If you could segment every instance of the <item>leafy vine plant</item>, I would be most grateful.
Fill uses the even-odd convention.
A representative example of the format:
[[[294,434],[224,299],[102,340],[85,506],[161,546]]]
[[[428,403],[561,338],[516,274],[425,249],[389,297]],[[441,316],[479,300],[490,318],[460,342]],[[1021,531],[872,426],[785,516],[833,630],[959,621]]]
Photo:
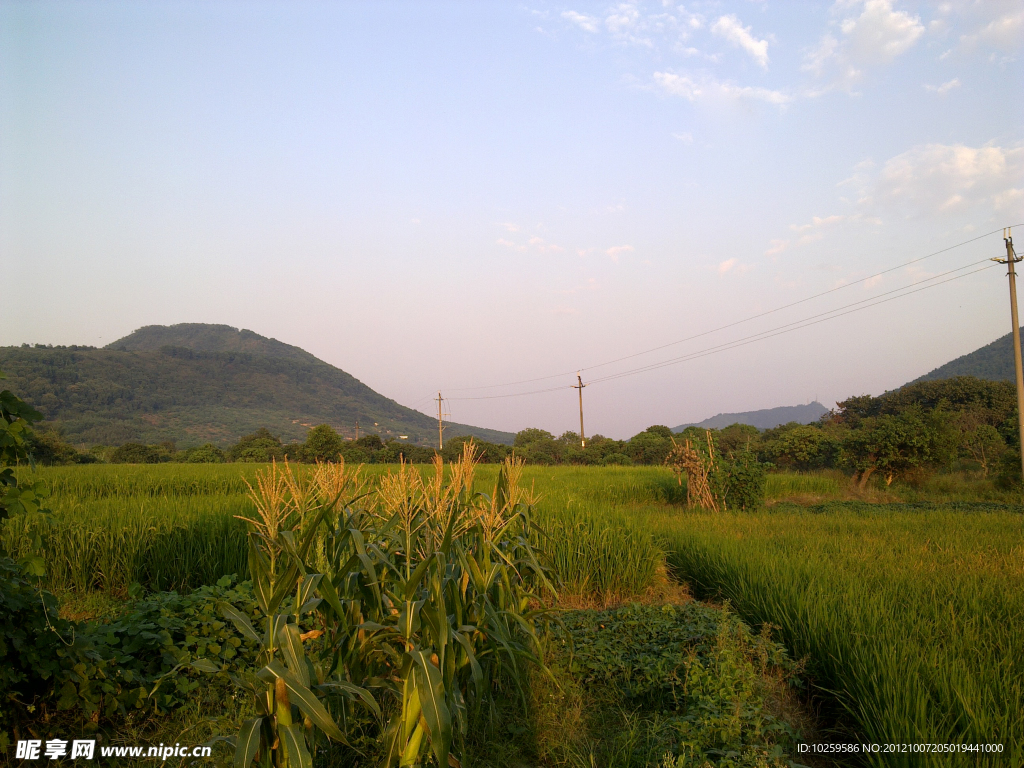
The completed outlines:
[[[537,544],[543,537],[532,516],[532,498],[520,485],[522,463],[511,458],[503,464],[490,494],[474,490],[474,445],[467,443],[459,460],[446,467],[438,456],[430,473],[406,464],[381,479],[378,490],[368,494],[358,472],[339,463],[319,464],[307,474],[275,464],[260,474],[250,492],[258,514],[249,521],[249,571],[263,620],[262,632],[228,603],[219,604],[219,611],[260,648],[257,672],[229,670],[204,659],[194,664],[205,672],[230,674],[232,681],[254,698],[258,715],[246,722],[231,740],[235,749],[234,765],[305,768],[329,740],[354,750],[353,729],[370,717],[384,744],[382,766],[459,766],[470,719],[492,702],[494,684],[502,673],[517,686],[523,664],[541,666],[540,640],[553,618],[542,599],[556,590]]]

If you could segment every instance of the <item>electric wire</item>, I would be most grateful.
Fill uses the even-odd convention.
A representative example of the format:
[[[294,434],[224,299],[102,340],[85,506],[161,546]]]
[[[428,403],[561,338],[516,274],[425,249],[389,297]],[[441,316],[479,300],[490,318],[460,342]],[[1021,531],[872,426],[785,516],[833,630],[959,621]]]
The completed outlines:
[[[940,274],[855,302],[764,331],[680,356],[590,380],[588,384],[600,383],[638,374],[713,354],[778,336],[902,298],[993,268],[993,263],[960,275],[954,274],[991,260],[986,258]],[[477,400],[519,397],[567,389],[568,384],[554,387],[517,393],[483,396],[456,397],[451,400]],[[944,276],[948,279],[938,280]]]
[[[791,308],[807,302],[851,287],[961,247],[998,233],[1007,229],[1002,227],[930,253],[910,260],[857,280],[814,294],[790,303],[725,324],[691,336],[607,361],[556,374],[500,384],[485,385],[459,388],[453,387],[446,391],[459,392],[507,387],[548,380],[574,374],[578,371],[591,370],[644,355],[686,342]],[[464,400],[473,399],[493,399],[501,397],[514,397],[557,390],[562,387],[554,387],[525,393],[502,395],[455,398]],[[1011,226],[1024,226],[1023,224]]]

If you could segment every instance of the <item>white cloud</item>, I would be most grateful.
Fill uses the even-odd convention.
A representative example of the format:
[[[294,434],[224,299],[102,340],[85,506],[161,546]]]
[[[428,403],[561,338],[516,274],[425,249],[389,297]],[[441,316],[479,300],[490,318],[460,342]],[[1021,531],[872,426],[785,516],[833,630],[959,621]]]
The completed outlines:
[[[941,96],[945,96],[950,91],[956,88],[959,88],[961,84],[957,77],[938,86],[927,84],[923,85],[927,91],[935,93]]]
[[[560,16],[575,24],[584,30],[591,33],[597,33],[600,28],[600,20],[594,17],[570,10],[571,11],[564,11]]]
[[[540,253],[557,253],[562,252],[566,249],[558,245],[546,242],[544,239],[537,236],[533,236],[528,241],[528,245]]]
[[[621,254],[633,252],[635,248],[631,245],[623,245],[621,246],[614,246],[606,250],[606,254],[610,257],[612,261],[617,263]]]
[[[1021,212],[1024,193],[1019,188],[1024,177],[1024,147],[1006,148],[994,146],[971,147],[963,145],[926,144],[915,147],[888,160],[877,177],[864,191],[863,203],[881,207],[900,206],[914,213],[925,214],[949,213],[986,205],[995,211]]]
[[[1005,15],[993,20],[973,34],[962,36],[961,42],[965,47],[972,48],[979,43],[985,43],[1006,50],[1011,50],[1020,46],[1024,40],[1024,11]]]
[[[720,263],[717,268],[718,273],[721,275],[731,272],[735,274],[743,274],[752,269],[752,265],[741,263],[737,258],[733,257]]]
[[[887,63],[908,50],[926,31],[918,16],[910,16],[907,12],[893,10],[891,0],[867,0],[863,6],[863,11],[859,17],[844,19],[841,24],[842,31],[849,42],[850,50],[854,57],[867,63]]]
[[[863,76],[863,68],[887,64],[910,49],[926,33],[919,17],[894,9],[891,0],[870,0],[847,2],[838,0],[833,8],[838,12],[853,8],[852,14],[839,20],[840,39],[831,33],[824,34],[816,46],[805,52],[802,69],[818,77],[832,80],[828,88],[839,87],[849,90]]]
[[[783,107],[793,101],[795,97],[782,92],[761,87],[741,86],[732,83],[719,81],[706,76],[698,83],[688,76],[667,72],[654,72],[654,81],[668,94],[682,97],[692,102],[708,98],[724,100],[757,100]]]
[[[721,16],[711,28],[712,33],[725,39],[746,51],[761,68],[767,68],[769,59],[767,54],[768,40],[757,40],[752,33],[750,27],[744,27],[736,15]]]
[[[809,224],[797,225],[790,225],[790,229],[795,232],[806,232],[810,230],[833,225],[843,221],[847,218],[842,215],[834,215],[826,217],[820,217],[814,216]]]
[[[685,144],[692,144],[694,139],[692,133],[687,132],[683,133],[673,133],[672,136]]]
[[[785,251],[790,246],[790,241],[785,239],[773,239],[771,242],[771,247],[764,252],[764,256],[775,256]]]

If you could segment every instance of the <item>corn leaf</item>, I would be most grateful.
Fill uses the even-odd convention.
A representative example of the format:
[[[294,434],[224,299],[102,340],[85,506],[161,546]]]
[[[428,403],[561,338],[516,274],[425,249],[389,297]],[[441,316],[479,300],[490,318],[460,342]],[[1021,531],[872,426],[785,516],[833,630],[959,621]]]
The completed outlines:
[[[259,749],[261,741],[261,729],[263,718],[257,717],[245,721],[242,725],[236,739],[236,746],[233,763],[233,768],[247,768],[253,761]]]

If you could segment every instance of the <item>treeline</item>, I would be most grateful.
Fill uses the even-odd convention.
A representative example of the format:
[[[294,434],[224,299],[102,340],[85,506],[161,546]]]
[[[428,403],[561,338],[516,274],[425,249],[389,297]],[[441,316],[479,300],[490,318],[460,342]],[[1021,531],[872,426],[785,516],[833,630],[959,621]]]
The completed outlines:
[[[864,396],[848,398],[818,422],[807,425],[792,423],[764,431],[741,423],[710,432],[717,453],[726,458],[742,457],[768,468],[803,471],[835,468],[855,475],[862,485],[877,473],[887,483],[933,471],[975,470],[986,476],[1017,477],[1020,451],[1014,386],[1010,383],[959,377],[913,384],[878,397]],[[355,440],[344,440],[327,424],[311,429],[305,441],[284,443],[267,429],[259,429],[225,451],[211,444],[177,451],[173,443],[150,445],[128,443],[115,448],[96,448],[83,455],[52,432],[37,435],[34,454],[40,463],[65,463],[100,460],[113,463],[208,462],[331,461],[340,456],[350,463],[430,462],[438,451],[370,434]],[[594,435],[582,448],[578,434],[570,431],[558,436],[534,427],[518,433],[512,446],[474,440],[480,461],[499,462],[512,452],[532,465],[663,465],[675,442],[707,442],[707,431],[692,427],[676,435],[667,426],[654,425],[625,441]],[[440,455],[447,460],[456,459],[469,437],[457,437],[447,441]]]

